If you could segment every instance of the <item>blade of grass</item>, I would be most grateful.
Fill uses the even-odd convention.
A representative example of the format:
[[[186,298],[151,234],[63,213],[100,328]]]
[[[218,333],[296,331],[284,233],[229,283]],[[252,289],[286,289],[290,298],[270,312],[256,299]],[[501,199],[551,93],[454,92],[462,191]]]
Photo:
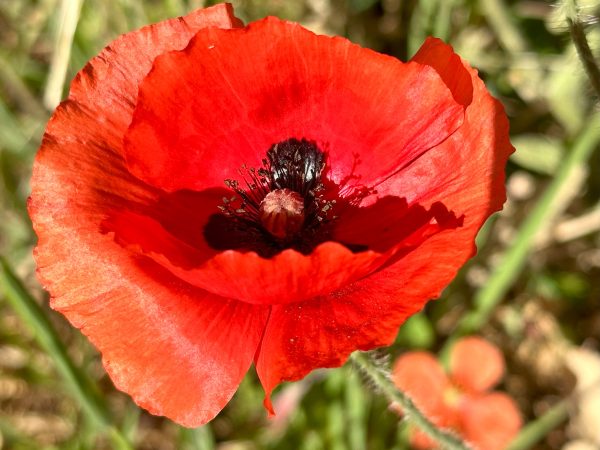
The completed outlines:
[[[135,441],[135,436],[138,428],[141,411],[133,402],[129,402],[126,409],[122,423],[120,428],[122,433],[129,442]]]
[[[178,446],[178,448],[183,448],[193,450],[215,450],[215,440],[210,425],[205,425],[194,429],[180,428],[180,436]]]
[[[23,150],[27,145],[27,136],[25,136],[22,125],[21,125],[13,114],[8,105],[0,97],[0,147],[3,151],[7,151],[17,155],[25,153]],[[2,63],[1,58],[0,60],[0,66]]]
[[[512,54],[526,52],[527,45],[518,28],[513,21],[513,16],[502,0],[480,0],[480,4],[486,19],[495,32],[502,46]]]
[[[332,450],[345,450],[346,446],[344,437],[346,417],[344,409],[341,401],[336,399],[329,402],[326,411],[326,435],[329,442],[328,447]]]
[[[52,110],[58,105],[61,100],[67,72],[75,32],[79,18],[82,4],[82,0],[63,0],[60,7],[59,26],[51,62],[46,88],[44,94],[44,103],[47,108]]]
[[[40,345],[53,360],[59,372],[62,376],[86,415],[95,425],[107,432],[115,449],[128,450],[132,448],[120,432],[111,422],[111,416],[93,381],[73,363],[50,321],[42,309],[17,278],[4,258],[0,256],[0,288],[8,302],[22,320],[31,330]]]
[[[127,17],[128,21],[128,29],[136,29],[150,22],[145,10],[143,2],[136,1],[130,0],[117,0],[115,7],[121,10],[123,14]]]
[[[408,40],[408,55],[414,55],[418,50],[426,38],[430,33],[429,29],[430,27],[432,15],[436,10],[437,4],[436,0],[425,0],[423,1],[417,2],[410,18]]]
[[[365,392],[362,387],[358,376],[354,370],[346,374],[345,385],[345,403],[344,407],[347,417],[347,434],[349,442],[349,447],[356,450],[365,450],[367,447],[367,439],[366,424],[369,407]],[[344,371],[348,370],[346,367]]]
[[[320,434],[313,430],[309,430],[304,437],[299,447],[299,450],[324,450],[325,446],[322,438]]]
[[[520,228],[514,242],[505,254],[501,262],[496,268],[482,289],[477,292],[474,299],[474,309],[463,317],[457,327],[457,334],[462,335],[477,331],[488,319],[496,305],[500,302],[522,270],[525,264],[536,234],[545,224],[552,211],[552,206],[563,185],[569,178],[571,173],[587,161],[600,142],[600,117],[596,116],[590,118],[587,126],[575,142],[571,151],[566,157],[553,180],[541,197]]]
[[[0,55],[0,84],[22,111],[37,119],[46,119],[47,113],[44,107],[32,93],[29,88],[24,82],[20,74],[18,74],[14,67],[14,62],[11,64],[9,59],[5,55],[3,51]]]
[[[517,436],[508,446],[505,450],[528,450],[544,438],[547,434],[558,426],[568,418],[568,402],[564,399],[553,406],[541,416],[535,420],[527,424],[520,432]]]
[[[182,0],[164,0],[162,4],[162,8],[165,13],[170,17],[175,17],[184,15],[186,11],[186,7]]]
[[[455,5],[455,0],[444,0],[439,3],[439,10],[434,19],[433,35],[447,42],[450,36],[450,31],[452,23],[452,12]]]

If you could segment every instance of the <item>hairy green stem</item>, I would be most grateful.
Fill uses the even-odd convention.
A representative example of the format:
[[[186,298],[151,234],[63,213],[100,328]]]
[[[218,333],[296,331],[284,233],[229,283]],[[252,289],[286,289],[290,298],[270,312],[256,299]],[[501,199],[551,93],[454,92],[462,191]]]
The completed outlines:
[[[391,403],[395,403],[399,405],[408,421],[416,426],[439,444],[441,448],[449,450],[469,450],[469,447],[454,435],[437,427],[427,418],[423,414],[415,405],[408,395],[401,391],[391,382],[389,372],[378,365],[368,353],[360,352],[354,352],[350,358],[353,363],[357,365],[369,380]]]
[[[591,50],[585,34],[584,24],[579,19],[578,8],[575,0],[569,0],[564,2],[565,10],[567,13],[567,21],[570,33],[580,59],[583,65],[590,82],[598,97],[600,98],[600,69]]]

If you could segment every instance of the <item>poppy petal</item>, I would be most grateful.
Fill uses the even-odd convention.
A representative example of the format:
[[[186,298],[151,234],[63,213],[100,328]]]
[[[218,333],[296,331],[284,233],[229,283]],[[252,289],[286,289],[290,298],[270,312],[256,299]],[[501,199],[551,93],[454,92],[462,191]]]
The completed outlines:
[[[343,364],[353,350],[366,350],[390,345],[396,336],[398,328],[406,319],[420,310],[429,299],[438,297],[445,286],[452,278],[463,260],[452,260],[448,255],[466,259],[467,248],[449,250],[455,243],[451,238],[455,235],[459,243],[467,233],[473,239],[474,231],[461,229],[442,231],[426,240],[415,250],[406,254],[392,265],[329,295],[306,301],[273,307],[255,363],[259,377],[267,394],[266,404],[269,405],[269,394],[279,382],[300,379],[317,367],[337,367]],[[443,255],[448,259],[439,259],[437,255]],[[442,235],[446,235],[445,239],[436,239]]]
[[[270,405],[269,394],[281,381],[293,381],[301,378],[317,367],[337,367],[343,364],[351,352],[358,350],[367,350],[388,345],[394,340],[399,325],[422,308],[428,296],[401,294],[405,290],[409,292],[403,273],[395,273],[396,264],[329,295],[300,302],[273,306],[263,338],[255,360],[257,372],[266,393],[266,405]]]
[[[344,246],[334,242],[328,242],[320,245],[310,255],[305,255],[289,248],[269,259],[264,258],[253,252],[244,253],[231,250],[219,253],[207,260],[203,260],[204,254],[175,239],[161,228],[160,224],[145,217],[129,215],[121,215],[120,217],[138,225],[143,232],[138,235],[116,235],[117,242],[131,237],[131,241],[126,241],[126,247],[135,253],[139,251],[167,269],[181,280],[217,295],[255,304],[274,304],[287,303],[306,299],[338,288],[371,272],[383,263],[386,257],[374,252],[353,253]],[[202,260],[202,264],[192,267],[186,266]]]
[[[450,46],[437,38],[429,37],[426,40],[418,51],[411,60],[433,67],[438,73],[451,91],[453,96],[457,102],[467,107],[470,105],[473,99],[473,86],[470,74],[460,56],[453,52]]]
[[[462,223],[462,218],[458,218],[441,203],[434,203],[428,211],[416,203],[409,207],[405,199],[399,199],[395,197],[383,197],[377,202],[369,206],[340,212],[336,220],[333,231],[333,237],[335,241],[351,244],[354,247],[364,247],[380,252],[385,252],[394,247],[400,245],[408,246],[412,244],[419,244],[429,237],[443,229],[460,227]]]
[[[489,94],[476,71],[463,62],[472,77],[473,99],[467,109],[463,125],[444,142],[424,154],[411,165],[377,186],[377,198],[388,195],[400,195],[406,197],[408,204],[415,202],[427,207],[441,201],[448,210],[463,219],[462,226],[436,234],[423,243],[417,252],[411,252],[393,265],[394,275],[405,281],[397,281],[403,287],[400,291],[404,298],[437,298],[444,288],[455,276],[458,270],[476,251],[474,240],[477,233],[486,219],[494,212],[500,210],[505,200],[504,169],[509,156],[514,150],[509,140],[508,123],[502,105]],[[450,47],[434,39],[428,39],[423,47],[435,45],[438,59],[430,62],[445,77],[445,66],[437,66],[438,62],[451,58],[454,53]],[[450,56],[444,58],[440,55],[443,50]]]
[[[127,274],[111,269],[98,271],[96,264],[71,265],[51,262],[57,256],[38,253],[36,259],[43,267],[43,284],[55,291],[59,289],[76,294],[58,295],[51,300],[51,307],[66,316],[74,326],[78,327],[102,353],[103,365],[117,388],[129,394],[138,405],[153,414],[164,415],[185,426],[196,427],[213,419],[230,400],[250,366],[268,317],[268,309],[218,297],[182,284],[162,270],[139,260],[136,268],[130,261],[120,261],[121,265],[129,265]],[[73,281],[76,289],[69,283],[53,283],[47,278],[67,277],[69,271],[84,271],[91,274]],[[76,251],[82,260],[93,261],[94,255],[81,250],[89,244],[71,241],[71,251]],[[106,257],[97,264],[115,263],[114,259]],[[46,250],[65,251],[47,245]]]
[[[183,189],[200,190],[223,185],[224,180],[233,178],[241,166],[260,167],[267,150],[274,144],[293,138],[305,138],[315,142],[329,157],[329,177],[338,184],[349,176],[366,186],[405,165],[448,137],[462,122],[465,105],[458,103],[439,74],[428,65],[415,62],[407,63],[360,47],[344,39],[316,35],[298,25],[271,17],[252,23],[243,29],[223,30],[211,28],[200,31],[183,51],[164,54],[157,58],[152,70],[142,83],[134,117],[125,139],[125,149],[130,169],[144,181],[168,191]]]
[[[196,426],[213,418],[233,394],[253,359],[269,310],[223,299],[184,284],[150,261],[133,257],[108,235],[101,233],[102,222],[114,211],[122,208],[136,210],[157,202],[162,194],[128,174],[122,154],[122,137],[131,119],[138,85],[159,53],[184,47],[195,32],[205,26],[240,26],[229,5],[219,5],[181,18],[163,22],[120,37],[89,63],[75,78],[68,99],[59,106],[50,121],[34,166],[29,210],[39,239],[35,254],[40,279],[51,294],[51,306],[61,312],[99,348],[106,368],[117,387],[131,394],[135,401],[155,414],[163,414],[187,426]]]
[[[347,246],[334,242],[324,242],[307,255],[292,249],[287,249],[271,258],[264,258],[254,252],[230,251],[218,252],[203,242],[190,242],[191,236],[200,236],[211,210],[217,209],[214,203],[222,199],[218,191],[207,190],[200,193],[188,193],[196,197],[187,209],[202,211],[194,218],[173,208],[174,198],[168,201],[170,208],[160,214],[164,207],[157,204],[152,213],[141,214],[125,210],[116,212],[103,222],[104,231],[115,233],[115,240],[132,251],[148,256],[182,280],[217,295],[258,304],[275,304],[299,301],[330,293],[359,279],[379,268],[392,258],[396,259],[418,247],[423,241],[444,229],[457,226],[455,218],[440,205],[434,205],[429,211],[416,205],[408,208],[405,202],[386,199],[370,207],[347,213],[334,232],[339,241],[374,248],[367,251],[353,252]],[[175,237],[161,222],[169,211],[172,218],[179,216],[180,220],[187,223],[196,221],[196,225]],[[376,232],[363,233],[364,226],[373,231],[373,224],[378,224]]]
[[[434,356],[427,352],[408,352],[400,356],[393,365],[392,380],[399,389],[407,393],[421,411],[431,420],[439,426],[447,426],[451,419],[451,411],[444,406],[444,393],[451,383],[440,364]]]
[[[467,392],[477,392],[481,393],[491,388],[497,384],[503,376],[505,368],[504,359],[502,354],[499,349],[487,341],[478,337],[475,336],[462,339],[456,342],[451,351],[450,356],[450,375],[454,383]]]
[[[504,171],[508,157],[514,150],[509,140],[509,125],[502,104],[491,96],[475,70],[462,60],[463,67],[471,77],[472,99],[466,110],[464,123],[444,142],[425,153],[408,167],[376,186],[377,196],[371,202],[383,196],[392,195],[405,197],[410,205],[415,201],[426,207],[440,201],[457,215],[465,214],[464,228],[476,231],[490,214],[500,209],[505,200]],[[430,37],[415,56],[418,61],[435,69],[454,89],[453,94],[463,102],[470,97],[469,90],[462,87],[464,83],[462,75],[456,76],[452,65],[444,61],[461,61],[449,45]],[[470,239],[471,252],[474,252],[473,240]]]
[[[464,124],[441,144],[426,152],[406,168],[376,186],[377,194],[365,199],[364,205],[372,204],[385,196],[405,196],[409,205],[419,203],[428,207],[438,202],[465,219],[460,227],[442,231],[428,238],[416,250],[403,255],[391,265],[330,295],[304,302],[274,307],[256,361],[257,371],[268,395],[279,382],[299,379],[316,367],[333,367],[341,365],[354,349],[366,350],[391,344],[400,325],[411,315],[420,310],[429,299],[437,298],[467,259],[475,253],[474,239],[483,222],[491,213],[500,209],[505,199],[504,170],[508,157],[514,150],[508,138],[508,123],[501,104],[490,96],[475,71],[463,62],[463,66],[469,73],[473,87],[472,103],[468,105]],[[424,45],[439,45],[435,53],[441,61],[452,59],[453,52],[449,46],[429,40]],[[443,66],[439,67],[435,61],[426,61],[448,79]],[[442,51],[451,56],[441,59]]]
[[[490,394],[465,398],[460,412],[462,433],[465,439],[478,450],[502,450],[516,437],[522,425],[522,420],[518,409],[513,399],[503,393],[495,392]]]
[[[110,211],[107,218],[102,222],[102,231],[106,233],[114,233],[116,242],[138,254],[149,256],[169,270],[172,265],[185,270],[197,267],[220,252],[208,245],[203,236],[203,229],[213,212],[223,199],[223,190],[214,189],[200,192],[180,191],[170,194],[160,194],[157,201],[141,206],[135,204],[133,209],[121,208]]]
[[[400,356],[393,365],[392,380],[396,386],[407,394],[415,404],[436,426],[448,429],[456,423],[455,412],[444,403],[445,390],[451,389],[450,382],[439,362],[433,355],[427,352],[409,352]],[[437,443],[427,435],[416,428],[410,427],[410,442],[412,447],[416,449],[437,449]]]

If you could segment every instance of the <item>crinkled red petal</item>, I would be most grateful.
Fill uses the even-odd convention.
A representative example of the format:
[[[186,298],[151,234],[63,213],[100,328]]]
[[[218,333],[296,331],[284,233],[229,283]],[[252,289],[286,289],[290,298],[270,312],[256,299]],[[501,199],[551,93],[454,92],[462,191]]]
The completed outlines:
[[[195,32],[206,26],[230,27],[240,25],[228,5],[219,5],[181,18],[160,23],[120,37],[84,68],[74,80],[68,100],[60,105],[50,121],[34,166],[29,210],[39,240],[35,253],[40,278],[51,295],[51,306],[61,312],[93,342],[102,353],[103,363],[117,387],[129,393],[137,403],[155,414],[165,415],[184,425],[197,426],[213,418],[230,399],[251,362],[266,323],[267,309],[221,298],[183,283],[149,260],[133,256],[109,235],[102,233],[103,222],[115,211],[144,211],[160,202],[164,194],[133,177],[126,169],[122,151],[122,140],[132,116],[139,83],[150,69],[154,58],[160,53],[185,47]],[[184,226],[171,224],[175,233]]]
[[[341,289],[329,295],[301,302],[273,306],[260,348],[255,358],[257,372],[266,392],[266,404],[269,405],[269,395],[280,382],[300,379],[317,367],[337,367],[343,364],[350,353],[356,350],[367,350],[388,345],[395,339],[399,325],[422,308],[426,300],[436,295],[435,286],[421,284],[414,290],[410,288],[410,279],[414,272],[405,273],[396,270],[397,263],[389,268],[375,273],[358,282]],[[418,249],[405,256],[418,253]]]
[[[270,17],[248,25],[245,29],[224,30],[212,28],[200,31],[185,50],[161,55],[142,84],[133,120],[125,140],[127,159],[132,172],[149,183],[168,191],[183,189],[200,190],[223,185],[224,179],[237,178],[237,171],[241,166],[260,167],[267,151],[273,144],[292,138],[305,138],[316,142],[328,154],[329,176],[337,183],[351,179],[367,186],[405,165],[448,137],[462,122],[465,105],[458,102],[437,72],[427,65],[415,62],[407,63],[360,47],[344,39],[316,35],[296,24]]]
[[[522,420],[518,409],[513,399],[504,393],[496,392],[484,395],[476,396],[465,399],[460,411],[461,423],[461,435],[478,450],[503,450],[516,437],[522,425]]]
[[[125,210],[117,211],[103,223],[105,231],[115,233],[116,240],[131,251],[148,256],[182,280],[217,295],[258,304],[277,304],[306,300],[335,291],[367,275],[392,259],[396,259],[418,247],[426,239],[446,228],[458,226],[456,218],[438,204],[427,210],[416,205],[409,208],[403,200],[385,199],[369,207],[347,212],[334,231],[336,240],[373,249],[356,253],[338,242],[325,242],[306,255],[292,249],[287,249],[271,258],[263,258],[254,252],[228,251],[218,252],[199,239],[211,212],[216,210],[221,197],[219,191],[208,190],[201,193],[187,193],[195,197],[186,210],[196,211],[196,219],[172,206],[180,194],[171,194],[167,203],[170,211],[183,222],[197,222],[187,230],[169,230],[160,223],[167,214],[159,212],[166,208],[159,202],[152,212],[137,213]],[[363,232],[366,226],[370,233]],[[202,242],[192,242],[193,238]]]
[[[472,101],[467,108],[463,125],[445,141],[416,159],[412,164],[374,187],[379,195],[391,195],[405,197],[410,205],[415,202],[426,207],[440,201],[450,210],[465,216],[464,230],[477,231],[488,216],[500,209],[505,200],[504,173],[507,158],[514,150],[509,140],[509,124],[502,104],[491,96],[477,75],[477,71],[462,61],[464,69],[470,74],[472,87]],[[461,60],[453,52],[451,47],[435,38],[428,38],[415,57],[420,63],[429,65],[437,71],[444,80],[452,80],[456,71],[443,61]],[[455,81],[450,83],[459,87],[465,82]],[[469,239],[471,250],[475,250],[473,240]],[[466,95],[461,87],[461,98]]]
[[[442,203],[435,203],[427,210],[418,204],[408,205],[405,199],[394,197],[383,197],[371,205],[340,211],[333,230],[333,239],[338,242],[348,243],[355,248],[365,247],[382,253],[399,246],[414,248],[419,245],[427,238],[437,233],[443,229],[455,229],[462,225],[463,217],[456,217],[454,213],[447,210]]]
[[[444,142],[423,154],[407,167],[377,186],[375,199],[388,195],[407,198],[409,204],[418,203],[427,207],[439,202],[463,220],[461,227],[444,230],[428,238],[415,249],[385,268],[330,295],[308,301],[273,308],[256,360],[257,371],[268,395],[279,382],[300,379],[315,367],[333,367],[341,365],[353,350],[366,350],[392,343],[399,326],[408,317],[421,309],[429,299],[436,298],[455,276],[458,270],[475,252],[474,239],[485,219],[492,213],[500,209],[505,199],[504,170],[508,157],[513,150],[508,137],[508,123],[501,105],[490,96],[475,71],[463,62],[463,68],[470,74],[472,87],[472,103],[468,106],[464,124]],[[425,42],[421,55],[435,55],[437,59],[421,60],[438,71],[444,79],[451,79],[447,72],[453,67],[441,61],[457,61],[450,47],[433,38]],[[433,45],[435,52],[428,51]]]
[[[450,46],[439,39],[430,37],[424,43],[411,60],[426,65],[433,67],[438,73],[444,82],[450,89],[455,100],[466,108],[472,103],[473,97],[473,82],[468,69],[460,56],[453,52]]]
[[[450,375],[453,382],[463,390],[472,393],[482,393],[488,390],[497,384],[501,379],[504,373],[505,367],[503,356],[499,349],[484,339],[476,336],[472,336],[457,341],[453,347],[450,354]]]

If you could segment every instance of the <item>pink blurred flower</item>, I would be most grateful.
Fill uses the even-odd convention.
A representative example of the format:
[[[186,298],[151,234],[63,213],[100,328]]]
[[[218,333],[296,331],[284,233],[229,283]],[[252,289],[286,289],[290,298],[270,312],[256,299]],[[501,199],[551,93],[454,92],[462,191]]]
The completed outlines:
[[[393,381],[397,386],[408,394],[423,413],[437,426],[453,430],[477,450],[501,450],[515,437],[522,425],[520,414],[514,400],[502,392],[489,392],[502,378],[505,368],[503,356],[496,347],[479,337],[468,337],[457,342],[451,350],[449,374],[446,373],[433,354],[426,352],[409,352],[402,355],[395,363],[393,373]],[[413,429],[411,433],[411,445],[418,449],[437,449],[436,443],[423,433]]]

